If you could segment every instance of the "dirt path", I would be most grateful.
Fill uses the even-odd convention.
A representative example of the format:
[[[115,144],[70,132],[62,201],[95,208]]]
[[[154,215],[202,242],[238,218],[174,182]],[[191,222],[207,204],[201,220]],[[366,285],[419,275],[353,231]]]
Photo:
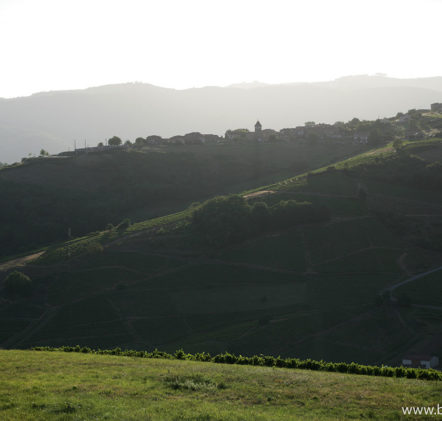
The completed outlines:
[[[416,304],[412,304],[412,307],[427,309],[433,310],[437,310],[442,311],[442,306],[424,305]]]
[[[1,264],[0,265],[0,271],[7,271],[14,268],[18,267],[22,267],[31,262],[35,260],[45,253],[45,251],[41,251],[33,254],[21,257],[16,259],[10,260]]]
[[[271,190],[261,190],[263,191],[259,191],[248,194],[243,196],[246,199],[254,198],[259,197],[270,195],[275,193],[275,191]]]
[[[393,302],[397,300],[393,297],[393,291],[398,288],[404,285],[424,277],[433,273],[435,273],[442,270],[442,266],[433,269],[417,275],[411,277],[403,281],[397,283],[385,288],[381,291],[381,294],[388,292],[390,294],[390,298]]]

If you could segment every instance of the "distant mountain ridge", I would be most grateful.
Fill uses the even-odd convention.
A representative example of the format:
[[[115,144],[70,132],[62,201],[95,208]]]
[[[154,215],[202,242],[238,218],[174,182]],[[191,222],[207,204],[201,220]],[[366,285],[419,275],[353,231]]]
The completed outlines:
[[[266,128],[279,129],[299,125],[310,120],[329,123],[341,120],[346,121],[354,117],[362,119],[374,119],[394,115],[399,111],[406,111],[412,108],[428,108],[432,102],[442,102],[442,77],[414,79],[397,79],[380,76],[362,76],[345,77],[330,82],[294,83],[271,85],[255,82],[224,87],[207,87],[178,90],[141,83],[132,83],[103,86],[78,90],[44,92],[25,97],[8,99],[0,98],[0,163],[17,161],[31,153],[37,154],[43,148],[54,154],[73,147],[74,140],[81,146],[85,141],[90,145],[94,145],[116,134],[125,140],[154,134],[166,137],[197,131],[222,135],[226,130],[252,126],[258,117]]]

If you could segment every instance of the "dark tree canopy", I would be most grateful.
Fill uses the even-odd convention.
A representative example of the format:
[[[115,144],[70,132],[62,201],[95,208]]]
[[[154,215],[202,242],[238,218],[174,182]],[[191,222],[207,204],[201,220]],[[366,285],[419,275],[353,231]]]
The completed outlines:
[[[206,202],[194,211],[192,217],[192,225],[209,246],[220,247],[239,242],[253,235],[261,234],[271,229],[277,230],[304,223],[315,223],[330,219],[330,212],[328,208],[323,206],[317,207],[308,202],[297,202],[293,200],[281,201],[270,207],[264,202],[257,202],[251,207],[244,198],[239,195],[217,197]]]
[[[192,221],[195,228],[203,237],[207,243],[213,246],[220,246],[240,241],[246,237],[248,231],[250,208],[243,197],[234,195],[235,196],[225,196],[217,197],[206,202],[199,208],[195,210],[192,217]]]
[[[28,276],[21,272],[17,271],[12,271],[6,278],[4,282],[4,288],[6,293],[12,295],[20,295],[24,296],[30,294],[32,289],[32,280]]]
[[[122,140],[118,136],[114,136],[108,140],[108,144],[112,146],[117,146],[122,144]]]

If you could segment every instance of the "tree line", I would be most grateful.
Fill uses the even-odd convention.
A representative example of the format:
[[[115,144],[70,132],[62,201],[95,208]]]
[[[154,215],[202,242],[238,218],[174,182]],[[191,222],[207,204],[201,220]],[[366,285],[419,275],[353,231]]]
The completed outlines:
[[[261,201],[250,205],[245,198],[237,195],[221,196],[205,202],[192,212],[191,225],[195,231],[207,245],[217,248],[240,242],[252,236],[257,235],[273,230],[288,228],[299,224],[324,222],[330,218],[330,210],[324,206],[315,206],[308,202],[297,202],[293,200],[282,200],[270,206]]]

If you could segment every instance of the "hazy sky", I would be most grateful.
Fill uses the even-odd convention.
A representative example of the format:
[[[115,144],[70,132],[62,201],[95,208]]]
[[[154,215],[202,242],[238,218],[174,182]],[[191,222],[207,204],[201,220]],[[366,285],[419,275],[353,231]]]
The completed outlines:
[[[211,85],[221,85],[256,80],[272,83],[327,80],[345,75],[383,73],[396,77],[442,76],[442,56],[440,52],[440,32],[442,12],[442,0],[151,0],[0,0],[0,98],[26,95],[39,91],[80,88],[105,84],[138,81],[176,88]]]

